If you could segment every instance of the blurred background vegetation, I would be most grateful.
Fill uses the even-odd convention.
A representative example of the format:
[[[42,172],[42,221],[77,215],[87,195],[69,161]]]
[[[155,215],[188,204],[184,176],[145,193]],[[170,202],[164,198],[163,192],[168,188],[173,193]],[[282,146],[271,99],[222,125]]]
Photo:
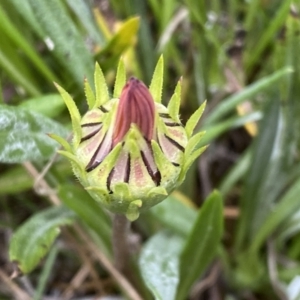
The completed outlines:
[[[181,0],[94,0],[2,0],[0,4],[0,203],[0,299],[103,299],[174,299],[250,299],[300,299],[300,165],[299,161],[300,85],[300,0]],[[156,62],[164,54],[164,87],[163,102],[167,104],[178,80],[183,77],[181,116],[183,122],[207,99],[207,108],[197,129],[207,131],[200,144],[209,144],[209,148],[192,167],[184,184],[166,200],[141,216],[133,223],[129,238],[133,257],[131,274],[122,275],[112,266],[111,220],[80,186],[73,176],[68,161],[54,155],[58,145],[45,134],[51,132],[67,136],[71,127],[68,113],[54,86],[53,80],[64,87],[74,98],[82,114],[86,111],[83,83],[85,77],[92,84],[95,61],[101,65],[109,86],[113,87],[118,60],[123,57],[128,76],[135,75],[149,85]]]

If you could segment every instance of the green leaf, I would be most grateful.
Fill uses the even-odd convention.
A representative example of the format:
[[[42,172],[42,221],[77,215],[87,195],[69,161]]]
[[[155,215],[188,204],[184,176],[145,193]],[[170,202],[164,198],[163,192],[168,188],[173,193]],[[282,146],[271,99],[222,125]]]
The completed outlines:
[[[286,67],[281,69],[268,76],[262,78],[243,89],[242,91],[234,94],[223,100],[222,101],[205,120],[204,125],[206,125],[214,123],[230,112],[232,110],[236,108],[236,106],[247,100],[251,99],[259,93],[269,88],[274,84],[289,74],[294,71],[290,67]]]
[[[187,236],[190,232],[193,224],[196,219],[197,214],[196,210],[192,208],[188,205],[181,201],[173,195],[171,195],[163,201],[157,205],[152,208],[150,212],[156,219],[172,230],[176,233],[183,236]]]
[[[160,232],[153,236],[143,247],[139,261],[142,276],[147,286],[151,291],[155,297],[156,300],[175,300],[176,290],[179,278],[178,270],[179,262],[179,254],[182,248],[183,243],[183,239],[178,236],[165,232]]]
[[[163,56],[161,56],[158,61],[154,71],[149,90],[155,102],[161,103],[162,98],[163,80],[163,75],[164,65]]]
[[[140,21],[140,17],[132,17],[126,21],[122,25],[118,31],[111,39],[104,49],[103,49],[96,55],[96,59],[100,64],[103,71],[107,70],[115,65],[122,55],[129,47],[134,46],[135,43]]]
[[[67,185],[63,185],[59,187],[58,194],[63,203],[77,214],[89,227],[95,231],[102,241],[107,253],[111,253],[111,237],[112,233],[111,228],[111,221],[108,215],[92,197],[82,188],[77,186]]]
[[[32,98],[30,99],[25,100],[18,106],[32,111],[33,111],[37,112],[51,118],[54,117],[58,116],[65,108],[65,106],[64,102],[59,94],[48,94],[50,95],[46,95],[39,97]]]
[[[63,206],[58,206],[56,207],[52,207],[36,214],[19,227],[15,233],[14,233],[10,243],[9,252],[10,260],[17,263],[22,273],[29,273],[36,267],[49,250],[50,247],[60,232],[59,226],[70,224],[73,222],[74,214]]]
[[[49,158],[55,151],[58,145],[57,143],[47,136],[47,134],[52,132],[62,136],[67,136],[67,131],[63,126],[40,114],[17,107],[12,107],[4,105],[0,105],[0,162],[9,163],[21,163],[25,161],[40,161]]]
[[[236,247],[238,248],[242,246],[248,239],[257,235],[257,231],[261,226],[266,217],[269,213],[273,204],[270,204],[271,199],[271,195],[280,185],[279,181],[276,186],[263,197],[262,196],[262,191],[266,188],[266,183],[271,177],[270,168],[273,164],[274,157],[272,154],[275,148],[279,151],[276,144],[282,139],[278,137],[282,134],[283,127],[279,126],[280,118],[280,103],[278,99],[271,99],[264,110],[264,117],[261,122],[259,134],[256,138],[251,153],[251,162],[250,167],[246,175],[246,181],[244,185],[243,193],[241,199],[241,216],[239,223],[236,241]]]
[[[19,31],[9,19],[3,10],[0,5],[0,20],[1,18],[0,29],[0,30],[3,35],[5,33],[17,46],[18,47],[28,56],[35,65],[48,80],[51,81],[55,80],[55,78],[51,71],[49,70],[43,61],[26,39]]]
[[[186,299],[191,286],[200,277],[217,253],[217,249],[221,239],[223,230],[223,208],[221,195],[215,191],[207,198],[199,212],[196,220],[182,252],[180,258],[180,282],[178,287],[176,300]]]
[[[21,166],[15,166],[14,168],[10,168],[5,172],[1,173],[0,180],[0,195],[17,194],[24,191],[29,189],[33,186],[34,182],[33,178],[29,176],[25,169]]]
[[[88,1],[82,0],[67,0],[68,4],[72,9],[80,20],[83,26],[85,27],[86,31],[93,40],[100,46],[104,46],[105,42],[104,34],[100,32],[99,28],[96,24],[91,8]]]
[[[299,209],[300,182],[298,179],[291,187],[283,196],[279,203],[274,207],[273,207],[272,211],[266,219],[262,226],[257,231],[250,249],[253,251],[257,251],[259,248],[271,233],[278,229],[278,225],[279,226],[286,220],[296,211]]]
[[[92,54],[88,51],[83,38],[71,17],[67,9],[64,1],[53,0],[41,1],[29,0],[31,8],[42,29],[47,35],[47,40],[50,40],[53,45],[53,49],[51,49],[59,62],[63,65],[65,70],[68,70],[69,76],[80,86],[81,86],[85,76],[90,82],[93,82],[92,73],[93,75],[93,63]]]

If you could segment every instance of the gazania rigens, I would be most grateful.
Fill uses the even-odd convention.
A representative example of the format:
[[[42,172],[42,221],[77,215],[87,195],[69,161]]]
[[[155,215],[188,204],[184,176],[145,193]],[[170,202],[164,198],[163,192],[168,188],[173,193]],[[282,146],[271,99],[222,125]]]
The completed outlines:
[[[72,144],[57,136],[51,135],[66,149],[59,152],[71,161],[75,175],[94,199],[113,212],[126,214],[128,219],[134,220],[139,216],[139,212],[151,207],[165,199],[177,186],[181,184],[190,165],[206,148],[197,146],[204,132],[200,132],[192,137],[192,133],[204,109],[205,103],[192,115],[184,128],[178,114],[180,103],[181,82],[178,83],[174,93],[167,107],[161,104],[162,81],[163,75],[163,61],[162,56],[156,67],[149,90],[140,80],[133,77],[126,82],[125,68],[121,60],[119,64],[114,91],[114,97],[109,99],[106,83],[100,67],[96,64],[95,77],[96,97],[86,80],[85,87],[89,111],[81,118],[77,108],[69,94],[61,88],[57,86],[69,110],[71,116],[74,134]]]

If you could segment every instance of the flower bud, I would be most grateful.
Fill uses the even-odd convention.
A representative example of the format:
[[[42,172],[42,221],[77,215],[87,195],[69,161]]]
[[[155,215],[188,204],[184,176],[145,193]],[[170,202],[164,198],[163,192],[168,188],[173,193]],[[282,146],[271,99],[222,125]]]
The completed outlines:
[[[120,62],[115,85],[114,98],[109,99],[104,77],[99,66],[96,66],[95,75],[95,83],[96,97],[86,80],[85,87],[89,111],[81,118],[79,112],[70,96],[59,85],[58,88],[70,112],[74,134],[71,146],[61,138],[54,135],[51,136],[64,146],[65,151],[59,151],[71,161],[75,175],[93,198],[109,210],[116,213],[124,213],[129,220],[134,220],[139,216],[139,212],[151,207],[165,199],[184,179],[187,170],[195,159],[204,151],[205,147],[197,147],[203,131],[192,137],[192,133],[204,109],[204,104],[195,112],[187,123],[185,128],[181,123],[178,114],[180,102],[181,81],[179,82],[167,108],[160,103],[161,98],[163,63],[162,57],[158,63],[149,89],[139,80],[133,77],[125,84],[125,69],[122,61]]]

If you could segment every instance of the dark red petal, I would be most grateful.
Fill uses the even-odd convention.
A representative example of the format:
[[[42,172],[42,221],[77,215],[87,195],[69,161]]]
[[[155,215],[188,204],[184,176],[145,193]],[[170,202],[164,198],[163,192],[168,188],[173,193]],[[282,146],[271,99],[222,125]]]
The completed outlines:
[[[147,87],[142,82],[137,79],[132,77],[127,83],[123,89],[120,98],[116,119],[113,138],[113,144],[115,145],[122,140],[130,128],[132,123],[136,124],[139,129],[144,137],[149,141],[153,138],[153,134],[155,114],[155,110],[154,101]]]

